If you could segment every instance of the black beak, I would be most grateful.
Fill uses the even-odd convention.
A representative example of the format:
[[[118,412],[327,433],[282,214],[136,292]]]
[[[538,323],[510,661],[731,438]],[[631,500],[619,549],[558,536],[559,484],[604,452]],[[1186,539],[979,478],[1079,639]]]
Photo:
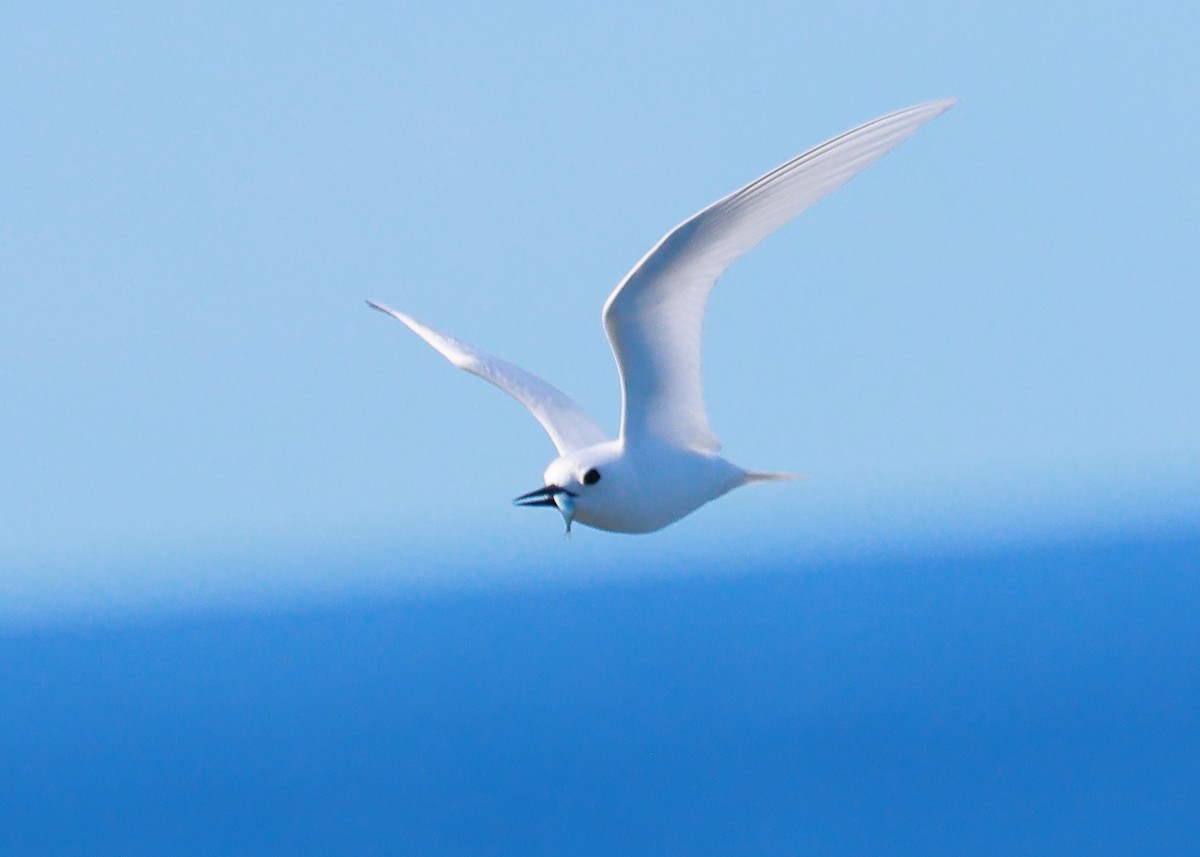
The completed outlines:
[[[550,485],[521,495],[513,500],[514,505],[526,507],[555,506],[554,497],[559,494],[565,494],[574,497],[578,495],[562,487],[555,485]]]

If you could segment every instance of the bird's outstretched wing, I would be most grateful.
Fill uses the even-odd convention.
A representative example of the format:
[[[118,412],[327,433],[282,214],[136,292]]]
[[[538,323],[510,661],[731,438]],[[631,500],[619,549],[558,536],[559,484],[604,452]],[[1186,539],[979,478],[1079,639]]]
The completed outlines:
[[[950,99],[918,105],[875,119],[809,150],[689,218],[664,236],[623,279],[604,305],[603,322],[618,365],[623,389],[621,436],[628,444],[651,440],[679,447],[715,451],[720,444],[710,428],[704,406],[701,373],[701,333],[704,314],[711,288],[728,266],[781,226],[862,171],[956,102]]]
[[[399,320],[454,365],[491,383],[523,405],[538,421],[550,437],[560,455],[608,440],[607,436],[586,411],[554,386],[515,365],[499,359],[430,328],[402,313],[372,301],[366,301],[370,306]]]

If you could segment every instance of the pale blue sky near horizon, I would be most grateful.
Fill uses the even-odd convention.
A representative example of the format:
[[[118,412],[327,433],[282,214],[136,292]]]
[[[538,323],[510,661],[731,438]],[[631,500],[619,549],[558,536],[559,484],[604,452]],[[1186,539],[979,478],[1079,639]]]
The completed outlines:
[[[619,564],[754,549],[853,553],[867,544],[955,544],[975,538],[1041,538],[1193,524],[1200,509],[1200,174],[1196,6],[1176,4],[858,4],[824,7],[777,3],[486,7],[457,3],[369,9],[122,6],[7,9],[0,32],[2,263],[6,306],[0,318],[0,561],[4,601],[116,592],[122,567],[156,570],[125,582],[148,593],[171,591],[172,568],[203,566],[203,558],[393,555],[399,566],[470,566],[484,560]],[[616,428],[619,388],[598,315],[610,288],[668,227],[800,151],[875,115],[947,95],[961,104],[733,267],[716,291],[706,327],[705,368],[711,419],[730,459],[748,466],[803,471],[808,482],[736,492],[659,535],[634,540],[583,530],[564,548],[558,516],[510,508],[510,498],[537,485],[554,451],[535,423],[506,397],[447,365],[413,336],[362,303],[374,298],[541,374]],[[187,583],[198,599],[247,584],[215,578]]]

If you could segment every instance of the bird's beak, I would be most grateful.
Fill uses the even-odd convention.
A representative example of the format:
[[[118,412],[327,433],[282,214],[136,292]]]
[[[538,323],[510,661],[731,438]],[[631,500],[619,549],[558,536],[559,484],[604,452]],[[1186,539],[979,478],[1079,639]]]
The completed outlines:
[[[574,493],[560,486],[554,485],[549,485],[542,488],[524,494],[514,499],[514,505],[526,507],[553,506],[558,508],[564,519],[568,533],[574,516]]]

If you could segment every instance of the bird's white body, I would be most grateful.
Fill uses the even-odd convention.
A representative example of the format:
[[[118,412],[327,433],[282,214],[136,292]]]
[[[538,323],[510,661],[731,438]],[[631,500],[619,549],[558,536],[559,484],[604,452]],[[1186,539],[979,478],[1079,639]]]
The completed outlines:
[[[734,488],[752,482],[796,478],[788,474],[749,472],[716,455],[720,445],[709,425],[704,405],[701,372],[701,330],[710,290],[727,267],[779,227],[866,168],[955,102],[937,101],[908,108],[867,123],[815,147],[692,216],[664,236],[623,279],[604,305],[603,320],[621,376],[623,397],[620,433],[612,440],[576,402],[537,376],[427,327],[404,314],[375,303],[370,304],[402,322],[455,365],[492,383],[524,405],[546,430],[560,454],[544,471],[544,487],[516,499],[522,505],[557,506],[570,529],[572,520],[613,532],[642,533],[659,530]]]
[[[573,519],[594,528],[622,533],[645,533],[660,529],[678,520],[706,503],[751,480],[755,477],[716,454],[663,445],[650,445],[628,448],[618,439],[582,449],[554,459],[543,473],[544,484],[560,486],[573,494]],[[583,479],[594,468],[603,476],[594,485],[587,485]]]

